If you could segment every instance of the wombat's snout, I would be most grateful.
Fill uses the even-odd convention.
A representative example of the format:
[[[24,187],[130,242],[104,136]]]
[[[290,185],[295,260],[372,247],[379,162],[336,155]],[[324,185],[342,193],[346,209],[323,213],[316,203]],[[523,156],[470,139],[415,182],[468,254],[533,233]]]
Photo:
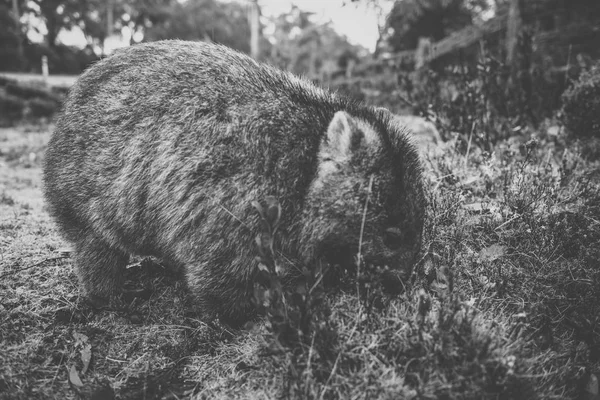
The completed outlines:
[[[378,238],[371,242],[367,242],[363,248],[363,259],[366,264],[385,268],[391,271],[403,278],[409,276],[412,271],[413,264],[415,260],[417,251],[417,246],[413,243],[406,243],[396,246],[391,246],[384,240]]]

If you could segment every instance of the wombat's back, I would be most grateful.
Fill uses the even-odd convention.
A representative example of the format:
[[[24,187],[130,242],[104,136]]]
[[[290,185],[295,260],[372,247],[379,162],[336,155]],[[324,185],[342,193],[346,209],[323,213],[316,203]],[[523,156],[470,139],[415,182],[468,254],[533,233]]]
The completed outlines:
[[[220,226],[218,217],[212,222],[209,211],[218,207],[225,208],[240,218],[247,216],[249,202],[265,195],[276,195],[282,202],[286,216],[297,215],[304,195],[315,173],[319,143],[333,114],[340,109],[347,109],[351,104],[305,81],[222,46],[197,42],[165,41],[139,45],[120,51],[89,68],[71,90],[48,147],[45,171],[46,195],[50,208],[69,239],[76,240],[83,230],[91,229],[113,245],[143,253],[159,253],[162,257],[178,239],[203,226],[227,231],[228,227]]]

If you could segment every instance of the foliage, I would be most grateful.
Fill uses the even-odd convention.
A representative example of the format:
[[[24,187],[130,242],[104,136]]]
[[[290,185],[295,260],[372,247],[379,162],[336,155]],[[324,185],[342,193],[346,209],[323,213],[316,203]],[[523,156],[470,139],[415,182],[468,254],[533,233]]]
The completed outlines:
[[[26,119],[26,120],[37,121],[41,118],[51,118],[59,109],[63,96],[49,90],[45,86],[30,84],[19,84],[17,81],[8,79],[0,81],[0,125],[5,126],[11,126]]]
[[[14,19],[11,14],[11,11],[8,5],[0,3],[0,70],[20,70],[24,61],[18,50],[19,42],[22,41],[24,36],[16,26]]]
[[[519,133],[526,126],[535,123],[538,119],[532,113],[528,99],[522,87],[511,84],[510,69],[492,56],[482,55],[476,65],[449,66],[440,71],[428,68],[423,68],[414,72],[400,72],[401,89],[406,93],[406,97],[412,106],[412,112],[418,115],[422,115],[434,121],[441,130],[441,134],[448,139],[457,133],[461,138],[461,150],[466,151],[468,146],[475,145],[491,152],[497,142]]]
[[[385,40],[390,48],[396,51],[416,49],[419,38],[429,38],[437,41],[471,24],[476,16],[491,7],[491,2],[486,0],[405,0],[395,2],[387,21],[387,27]]]
[[[58,111],[59,107],[59,103],[55,101],[43,98],[32,98],[28,103],[29,109],[29,113],[30,117],[37,118],[50,118]]]
[[[249,45],[250,29],[247,17],[247,10],[241,3],[233,2],[224,3],[216,0],[195,0],[197,1],[175,2],[169,7],[164,9],[164,14],[161,21],[153,24],[144,31],[144,41],[153,41],[165,39],[204,40],[220,43],[241,51],[249,53]]]
[[[82,49],[72,46],[67,46],[60,44],[53,46],[49,46],[44,43],[28,43],[25,48],[25,54],[27,61],[26,66],[26,70],[33,72],[41,73],[41,62],[42,56],[46,56],[48,60],[48,67],[51,74],[60,74],[77,75],[94,62],[99,60],[99,56],[95,54],[92,48],[88,46]]]
[[[22,118],[24,111],[26,103],[23,99],[13,95],[7,94],[3,91],[0,91],[0,126],[10,126]]]
[[[568,131],[576,136],[585,137],[593,136],[600,137],[600,65],[596,65],[588,71],[582,73],[578,80],[563,94],[563,114],[565,125]]]
[[[281,68],[298,74],[305,75],[312,79],[321,79],[326,81],[331,78],[331,75],[341,69],[346,68],[351,59],[356,61],[364,54],[365,50],[358,46],[351,45],[347,40],[333,29],[330,24],[319,24],[312,21],[312,13],[303,11],[294,5],[289,12],[281,14],[272,21],[275,27],[274,33],[272,35],[273,40],[269,62]]]
[[[141,32],[147,27],[165,20],[167,15],[166,8],[177,3],[173,0],[114,0],[109,2],[102,0],[88,0],[84,1],[72,0],[34,0],[30,2],[23,2],[22,13],[35,16],[43,20],[47,29],[46,42],[50,49],[59,45],[57,38],[61,30],[70,30],[74,28],[80,28],[88,40],[88,45],[92,47],[96,46],[102,48],[104,40],[109,35],[125,26],[129,27],[134,33]],[[110,33],[107,21],[109,5],[112,12],[114,24]]]
[[[63,73],[76,74],[80,72],[100,55],[96,52],[103,53],[104,39],[125,27],[131,30],[131,44],[142,37],[146,40],[172,39],[177,38],[191,40],[209,40],[219,42],[242,51],[248,51],[249,27],[244,6],[236,2],[223,3],[216,0],[205,0],[181,2],[173,0],[114,0],[110,2],[102,0],[35,0],[28,2],[19,0],[19,8],[22,16],[29,21],[36,19],[43,21],[47,31],[44,42],[40,44],[30,43],[23,32],[17,32],[11,13],[10,1],[4,0],[0,5],[0,22],[5,20],[5,24],[0,23],[0,43],[6,56],[1,58],[0,69],[11,70],[32,70],[39,71],[41,55],[47,55],[49,60],[49,68],[52,73]],[[85,49],[75,49],[62,45],[58,39],[59,32],[80,28],[89,43]],[[19,61],[17,46],[18,39],[25,44],[25,60]],[[108,28],[108,6],[112,6],[113,26]],[[26,29],[40,31],[37,25],[29,22]]]
[[[243,3],[212,0],[181,1],[169,0],[115,0],[108,2],[101,0],[76,1],[72,0],[36,0],[29,2],[19,0],[19,8],[24,21],[30,21],[22,28],[43,33],[32,20],[42,21],[47,30],[44,43],[29,43],[24,31],[18,32],[11,14],[10,1],[3,0],[0,4],[0,20],[7,24],[0,24],[0,44],[5,44],[2,50],[7,56],[0,58],[0,69],[26,70],[40,72],[41,56],[47,56],[51,73],[76,74],[98,58],[103,48],[106,37],[127,27],[132,34],[130,42],[169,39],[200,40],[217,42],[244,52],[249,52],[250,29],[246,7]],[[261,58],[282,68],[317,79],[330,79],[332,74],[343,72],[350,63],[355,63],[367,52],[363,49],[350,44],[329,25],[314,22],[311,14],[293,7],[290,11],[272,19],[274,33],[261,38]],[[60,32],[79,28],[87,39],[87,47],[82,50],[63,46],[58,39]],[[24,43],[23,60],[19,61],[18,40]],[[109,5],[113,16],[113,27],[107,28]]]

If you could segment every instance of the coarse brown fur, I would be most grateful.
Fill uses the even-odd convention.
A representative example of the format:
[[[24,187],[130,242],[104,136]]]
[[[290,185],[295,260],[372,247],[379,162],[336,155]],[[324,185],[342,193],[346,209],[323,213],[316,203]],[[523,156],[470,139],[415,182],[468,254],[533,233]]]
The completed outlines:
[[[119,51],[89,68],[72,88],[48,146],[44,175],[46,200],[65,237],[75,245],[74,260],[82,286],[90,298],[107,299],[119,294],[122,273],[131,254],[156,256],[169,265],[184,267],[189,289],[205,317],[220,316],[229,321],[240,322],[252,315],[253,308],[249,301],[256,267],[254,241],[259,224],[250,202],[272,195],[282,203],[283,216],[277,245],[289,269],[324,259],[335,263],[357,253],[363,212],[371,176],[373,180],[361,249],[367,261],[385,264],[398,271],[408,270],[420,246],[425,207],[419,158],[402,127],[395,125],[389,113],[366,106],[318,88],[310,83],[222,46],[196,42],[166,41],[138,45]]]

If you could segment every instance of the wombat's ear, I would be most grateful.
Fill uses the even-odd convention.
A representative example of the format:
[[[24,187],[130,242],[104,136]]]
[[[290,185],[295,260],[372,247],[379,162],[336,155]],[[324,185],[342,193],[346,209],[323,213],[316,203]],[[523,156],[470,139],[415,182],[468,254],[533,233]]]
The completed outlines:
[[[323,156],[336,159],[343,159],[350,156],[351,150],[353,131],[353,127],[354,123],[351,116],[347,113],[343,111],[337,111],[333,117],[328,127],[326,141],[323,148]]]

